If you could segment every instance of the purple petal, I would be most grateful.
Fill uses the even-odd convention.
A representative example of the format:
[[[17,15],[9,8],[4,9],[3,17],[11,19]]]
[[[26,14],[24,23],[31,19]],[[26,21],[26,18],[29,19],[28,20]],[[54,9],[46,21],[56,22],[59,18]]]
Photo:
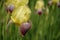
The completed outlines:
[[[25,36],[25,35],[29,30],[31,27],[31,23],[29,22],[24,22],[26,23],[22,23],[20,27],[20,31],[23,36]]]

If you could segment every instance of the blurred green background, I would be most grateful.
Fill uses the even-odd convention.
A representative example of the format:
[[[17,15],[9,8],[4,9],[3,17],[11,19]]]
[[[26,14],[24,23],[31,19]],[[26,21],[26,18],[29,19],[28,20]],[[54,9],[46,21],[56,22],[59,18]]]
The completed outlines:
[[[32,21],[32,27],[27,33],[24,37],[21,37],[20,32],[19,34],[19,29],[17,28],[20,28],[16,26],[18,25],[12,24],[11,24],[8,30],[7,29],[7,33],[5,30],[6,26],[7,21],[6,23],[7,19],[7,12],[6,12],[4,4],[6,0],[0,0],[0,40],[60,40],[60,7],[59,9],[56,5],[53,10],[51,5],[51,7],[47,7],[49,8],[49,12],[47,16],[45,12],[45,10],[42,15],[38,16],[40,15],[36,14],[35,10],[35,6],[36,0],[29,0],[29,4],[28,4],[32,12],[30,20]],[[49,6],[47,5],[48,1],[48,0],[44,0],[45,4],[45,6]],[[51,13],[51,11],[52,11],[52,12]],[[9,16],[9,18],[10,18],[10,17]]]

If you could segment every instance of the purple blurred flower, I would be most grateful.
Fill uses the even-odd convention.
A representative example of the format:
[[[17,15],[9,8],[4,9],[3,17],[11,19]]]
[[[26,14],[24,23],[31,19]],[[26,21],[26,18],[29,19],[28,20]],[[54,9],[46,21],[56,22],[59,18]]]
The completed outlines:
[[[49,2],[48,0],[48,5],[51,6],[53,4],[51,0]]]
[[[40,10],[37,10],[38,15],[41,15],[42,13],[42,9],[38,9]]]
[[[20,32],[22,36],[25,36],[26,32],[27,33],[31,27],[31,23],[29,22],[24,22],[26,23],[22,23],[20,27]]]
[[[58,8],[60,8],[60,3],[57,4]]]
[[[12,13],[12,12],[14,9],[14,5],[11,4],[11,5],[6,6],[6,11]]]

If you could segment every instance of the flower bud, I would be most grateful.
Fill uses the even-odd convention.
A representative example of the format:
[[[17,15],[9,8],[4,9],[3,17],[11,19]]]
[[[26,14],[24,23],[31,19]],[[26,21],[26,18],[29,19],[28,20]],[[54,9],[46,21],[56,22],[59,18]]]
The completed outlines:
[[[57,4],[58,8],[60,8],[60,3]]]
[[[14,9],[14,5],[9,5],[6,7],[6,11],[12,13],[12,12]]]
[[[12,12],[11,20],[13,20],[13,22],[20,25],[21,24],[29,20],[31,13],[31,9],[30,11],[29,7],[24,5],[25,6],[21,6],[16,9]]]
[[[38,9],[40,10],[37,10],[38,15],[41,15],[42,13],[42,9]]]
[[[50,7],[52,5],[52,1],[49,1],[48,4]]]
[[[26,23],[22,23],[20,26],[20,32],[22,36],[26,36],[25,35],[29,30],[31,27],[31,22],[24,22]]]

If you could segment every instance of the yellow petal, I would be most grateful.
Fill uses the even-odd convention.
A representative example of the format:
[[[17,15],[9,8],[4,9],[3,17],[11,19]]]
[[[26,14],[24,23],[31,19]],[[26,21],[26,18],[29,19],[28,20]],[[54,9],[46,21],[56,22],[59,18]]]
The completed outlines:
[[[14,22],[18,24],[20,24],[24,22],[27,22],[29,20],[31,13],[31,11],[28,6],[21,6],[19,7],[12,12],[12,14],[11,18],[13,21]]]
[[[39,0],[36,2],[35,9],[39,10],[37,9],[42,9],[44,6],[44,1],[43,0]]]
[[[29,1],[30,0],[7,0],[6,5],[11,5],[12,4],[16,7],[24,5],[27,5]]]
[[[52,0],[52,2],[56,4],[57,2],[58,4],[59,0]]]

